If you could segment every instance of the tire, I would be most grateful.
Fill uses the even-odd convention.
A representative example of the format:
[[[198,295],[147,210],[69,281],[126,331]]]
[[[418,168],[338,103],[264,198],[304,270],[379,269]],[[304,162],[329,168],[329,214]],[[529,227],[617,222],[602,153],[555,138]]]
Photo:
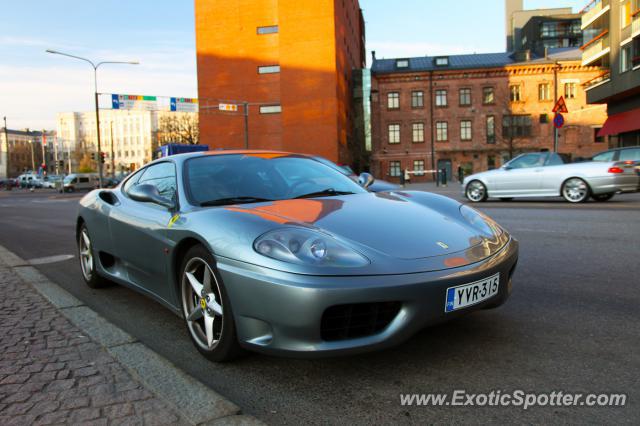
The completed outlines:
[[[572,203],[581,203],[587,201],[590,195],[590,189],[587,183],[583,180],[577,177],[573,177],[566,180],[563,184],[561,190],[561,194],[566,201]]]
[[[485,185],[481,182],[477,180],[473,180],[467,184],[467,186],[465,190],[465,194],[466,198],[473,202],[482,202],[486,201],[487,197],[487,190]]]
[[[88,229],[85,224],[82,224],[78,236],[77,247],[78,245],[78,253],[82,275],[85,282],[90,288],[102,288],[108,285],[109,281],[100,276],[96,271],[96,258]]]
[[[513,197],[503,197],[501,198],[500,199],[500,200],[505,202],[512,201],[513,199]]]
[[[200,245],[196,245],[187,252],[183,260],[179,281],[182,311],[188,333],[195,347],[203,356],[212,361],[220,362],[231,361],[244,353],[238,342],[232,308],[224,285],[215,265],[215,259],[207,249]],[[209,325],[210,335],[207,334],[207,322]],[[209,274],[207,279],[204,274]]]
[[[610,200],[616,194],[614,193],[606,193],[604,194],[592,194],[591,197],[594,201],[600,202],[604,202]]]

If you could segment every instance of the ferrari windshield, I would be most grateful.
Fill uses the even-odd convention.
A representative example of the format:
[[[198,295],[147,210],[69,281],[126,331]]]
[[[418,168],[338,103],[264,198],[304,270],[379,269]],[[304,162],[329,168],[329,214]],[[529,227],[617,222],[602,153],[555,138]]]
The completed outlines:
[[[234,154],[208,155],[187,160],[185,177],[186,191],[191,203],[198,205],[214,205],[237,204],[297,198],[306,198],[342,195],[368,192],[348,177],[328,166],[305,156],[282,154],[257,154]]]

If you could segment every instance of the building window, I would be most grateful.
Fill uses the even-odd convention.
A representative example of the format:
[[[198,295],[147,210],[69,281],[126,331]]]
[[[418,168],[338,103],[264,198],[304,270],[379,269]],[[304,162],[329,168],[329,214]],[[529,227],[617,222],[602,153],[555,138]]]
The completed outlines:
[[[564,86],[564,98],[567,99],[575,99],[576,97],[577,88],[577,84],[572,82],[573,83],[565,83]]]
[[[388,109],[399,109],[399,92],[389,92],[387,95],[388,105]]]
[[[389,175],[392,177],[397,177],[401,176],[401,162],[399,161],[390,161],[389,164]]]
[[[510,138],[527,137],[531,135],[531,115],[505,115],[503,118],[503,138]]]
[[[602,128],[594,128],[594,142],[597,143],[604,143],[605,139],[604,136],[599,136],[598,134],[601,129]]]
[[[472,139],[472,125],[471,120],[462,120],[460,123],[460,139],[463,141],[468,141]]]
[[[278,65],[270,65],[268,66],[259,66],[258,69],[258,73],[260,74],[279,73],[280,71],[280,66]]]
[[[425,142],[424,141],[424,123],[420,122],[421,123],[413,123],[412,126],[412,142],[417,143]]]
[[[396,60],[396,67],[399,68],[408,68],[409,66],[409,60],[407,59],[400,59]]]
[[[447,105],[447,91],[445,90],[436,90],[436,99],[435,101],[436,107],[446,107]]]
[[[257,34],[260,35],[278,33],[278,28],[277,24],[272,26],[267,26],[257,27]]]
[[[412,108],[423,108],[424,106],[424,92],[422,91],[412,91]]]
[[[463,88],[459,90],[459,102],[460,106],[467,106],[471,105],[471,89],[469,88]]]
[[[491,87],[484,87],[483,90],[483,104],[487,105],[488,104],[492,104],[495,102],[494,93],[494,89]]]
[[[447,141],[448,139],[448,124],[449,123],[440,121],[436,123],[436,140],[439,141]]]
[[[624,73],[632,68],[632,43],[628,43],[620,48],[620,73]]]
[[[388,127],[388,143],[391,144],[396,144],[400,143],[400,124],[389,124]]]
[[[260,114],[272,114],[281,113],[281,105],[263,105],[265,106],[260,106],[259,110]]]
[[[540,101],[548,101],[551,99],[550,94],[550,84],[548,83],[543,83],[538,85],[539,102]]]
[[[519,102],[522,100],[521,93],[521,86],[519,85],[512,85],[509,87],[510,95],[510,101],[513,102]]]
[[[424,160],[414,160],[413,163],[413,167],[414,175],[417,176],[424,176],[425,164]]]
[[[486,121],[486,129],[487,143],[491,144],[495,143],[495,116],[487,116]]]
[[[436,58],[435,59],[435,65],[439,67],[446,66],[450,65],[449,64],[449,58],[447,57],[438,57]]]

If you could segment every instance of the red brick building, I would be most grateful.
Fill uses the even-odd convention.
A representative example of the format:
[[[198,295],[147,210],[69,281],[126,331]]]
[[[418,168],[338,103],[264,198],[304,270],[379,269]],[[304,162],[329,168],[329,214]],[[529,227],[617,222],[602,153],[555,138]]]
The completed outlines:
[[[555,103],[554,82],[558,78],[558,96],[564,96],[569,112],[564,114],[565,124],[559,131],[558,152],[577,157],[587,157],[608,147],[605,138],[597,138],[596,134],[606,119],[606,109],[601,106],[587,105],[583,84],[601,73],[597,67],[582,67],[579,49],[556,49],[546,58],[517,57],[509,53],[482,54],[390,59],[376,59],[374,54],[371,94],[372,144],[371,168],[374,175],[393,180],[399,180],[400,173],[406,169],[413,171],[412,181],[430,180],[433,175],[419,171],[446,168],[450,177],[461,165],[467,174],[498,167],[513,156],[526,151],[553,150],[554,143],[553,108]]]
[[[353,72],[365,67],[364,22],[358,0],[337,1],[333,0],[195,0],[200,136],[202,142],[213,148],[234,148],[275,149],[321,155],[335,161],[349,161],[349,146],[353,138],[353,116],[352,90]],[[220,103],[238,105],[237,111],[224,112],[217,109]],[[248,113],[248,131],[245,131],[245,112]]]

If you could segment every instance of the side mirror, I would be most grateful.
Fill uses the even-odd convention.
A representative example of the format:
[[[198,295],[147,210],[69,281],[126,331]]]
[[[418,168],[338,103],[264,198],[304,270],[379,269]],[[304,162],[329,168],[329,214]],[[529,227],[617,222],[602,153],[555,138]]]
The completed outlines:
[[[507,164],[506,164],[501,167],[505,170],[510,170],[513,168]]]
[[[369,173],[364,172],[360,174],[358,178],[358,182],[362,187],[367,188],[375,181],[374,177]]]
[[[175,203],[171,200],[168,199],[161,196],[158,190],[155,186],[147,184],[141,184],[132,187],[128,192],[129,197],[134,200],[142,202],[149,202],[160,205],[168,209],[172,209],[175,208]]]

